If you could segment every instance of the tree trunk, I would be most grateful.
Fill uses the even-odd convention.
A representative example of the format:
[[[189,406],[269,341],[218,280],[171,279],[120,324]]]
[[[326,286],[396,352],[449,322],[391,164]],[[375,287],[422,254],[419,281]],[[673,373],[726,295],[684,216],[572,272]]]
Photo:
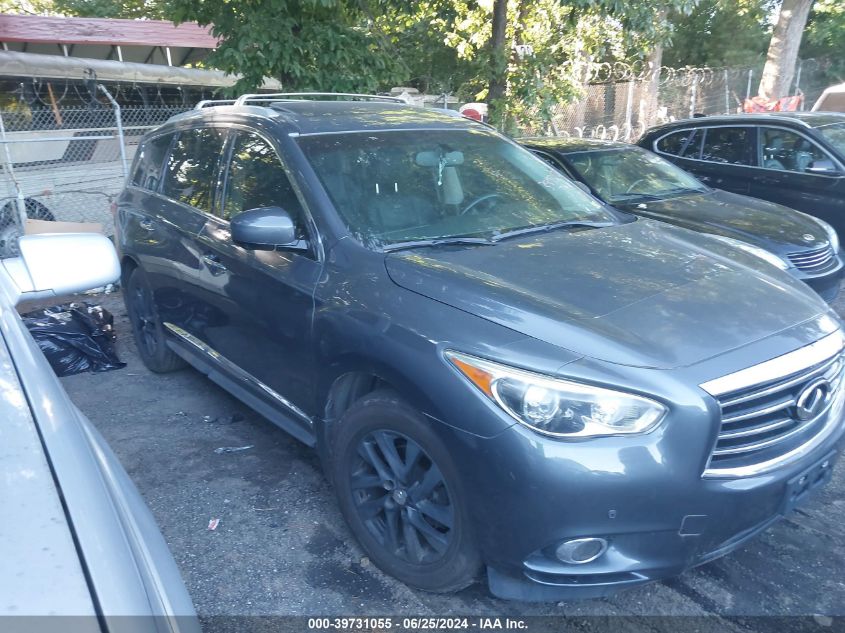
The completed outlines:
[[[769,46],[767,58],[758,91],[760,96],[770,99],[777,99],[788,95],[794,75],[796,63],[803,33],[813,0],[783,0]]]
[[[506,93],[507,77],[507,67],[509,56],[509,48],[507,44],[507,0],[495,0],[493,11],[492,33],[490,43],[490,76],[487,101],[490,121],[495,125],[503,124],[504,110],[504,101]]]

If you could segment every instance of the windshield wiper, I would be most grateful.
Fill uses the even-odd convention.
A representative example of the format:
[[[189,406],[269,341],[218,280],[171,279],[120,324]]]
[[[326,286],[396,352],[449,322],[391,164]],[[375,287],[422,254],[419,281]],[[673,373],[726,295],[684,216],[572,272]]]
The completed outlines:
[[[393,243],[382,247],[382,252],[390,252],[409,249],[420,248],[443,245],[489,245],[494,243],[494,241],[486,238],[474,237],[459,237],[450,237],[434,238]]]
[[[609,199],[616,203],[624,200],[634,200],[638,199],[645,200],[660,200],[669,197],[681,195],[689,193],[704,193],[707,191],[698,189],[686,187],[676,187],[678,188],[667,189],[656,193],[630,192],[622,194],[618,194]]]
[[[616,225],[617,222],[574,221],[573,221],[564,221],[560,222],[541,225],[537,225],[511,230],[496,234],[493,239],[493,243],[513,237],[534,233],[542,233],[554,230],[568,228],[603,228]]]
[[[646,200],[659,200],[663,198],[664,194],[652,194],[640,192],[628,192],[630,193],[618,194],[608,199],[612,202],[616,202],[639,199]]]

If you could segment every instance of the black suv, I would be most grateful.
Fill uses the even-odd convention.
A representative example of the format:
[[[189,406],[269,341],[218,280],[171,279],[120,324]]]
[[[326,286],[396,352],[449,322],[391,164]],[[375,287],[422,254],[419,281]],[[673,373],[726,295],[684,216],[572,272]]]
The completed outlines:
[[[188,362],[304,443],[316,447],[334,486],[344,518],[374,564],[414,587],[435,591],[456,591],[486,572],[495,595],[534,600],[599,595],[667,576],[729,552],[782,516],[828,480],[843,433],[843,334],[836,314],[804,284],[759,257],[712,237],[616,210],[589,195],[530,152],[478,122],[389,100],[317,101],[282,95],[255,95],[178,116],[143,138],[117,212],[125,298],[140,356],[152,371],[165,372]]]
[[[710,186],[775,202],[823,219],[835,228],[841,238],[845,237],[845,114],[816,112],[785,113],[703,117],[675,122],[650,129],[638,142],[642,147],[654,151],[689,171]]]
[[[521,144],[576,181],[586,186],[593,195],[616,208],[641,216],[648,217],[734,241],[736,245],[758,255],[807,283],[830,303],[838,296],[843,269],[837,232],[825,222],[777,204],[708,187],[690,174],[653,153],[631,144],[590,139],[535,138],[519,140]]]

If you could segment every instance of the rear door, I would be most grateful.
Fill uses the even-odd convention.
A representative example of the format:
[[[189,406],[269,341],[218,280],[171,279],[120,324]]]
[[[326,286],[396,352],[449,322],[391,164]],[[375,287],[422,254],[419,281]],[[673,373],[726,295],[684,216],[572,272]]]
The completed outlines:
[[[221,134],[212,130],[173,130],[146,140],[139,149],[130,181],[118,204],[117,232],[123,253],[134,258],[146,273],[157,308],[163,320],[183,325],[186,319],[184,296],[199,267],[199,258],[194,240],[204,224],[203,207],[209,208],[209,192],[213,190],[213,184],[205,184],[211,170],[215,169],[222,146]]]
[[[841,236],[845,236],[845,173],[837,160],[810,137],[793,130],[772,126],[759,128],[758,175],[753,181],[751,195],[794,208],[827,221],[837,229]]]
[[[200,127],[181,130],[176,133],[171,143],[161,176],[159,194],[146,197],[147,212],[143,221],[139,223],[139,237],[133,242],[146,252],[139,260],[151,283],[158,313],[163,322],[173,324],[183,328],[193,328],[203,307],[193,300],[192,289],[201,266],[197,238],[213,206],[219,164],[226,137],[225,129],[212,127]]]
[[[738,193],[748,194],[756,163],[756,134],[754,128],[741,126],[703,126],[675,131],[658,138],[654,144],[654,151],[692,173],[709,186]]]
[[[300,238],[316,244],[314,228],[307,220],[305,207],[273,143],[255,131],[242,129],[232,132],[221,177],[220,199],[213,217],[209,217],[199,237],[201,266],[198,277],[198,292],[221,320],[205,324],[201,336],[206,344],[225,359],[224,363],[277,404],[281,404],[301,419],[313,390],[313,351],[311,345],[311,326],[313,315],[313,296],[321,269],[316,250],[252,250],[233,243],[230,234],[229,221],[243,211],[263,207],[281,207],[294,218]]]
[[[753,127],[731,126],[715,126],[702,128],[703,136],[701,150],[697,163],[695,172],[703,182],[713,187],[736,193],[745,194],[750,193],[752,180],[756,174],[756,132]]]

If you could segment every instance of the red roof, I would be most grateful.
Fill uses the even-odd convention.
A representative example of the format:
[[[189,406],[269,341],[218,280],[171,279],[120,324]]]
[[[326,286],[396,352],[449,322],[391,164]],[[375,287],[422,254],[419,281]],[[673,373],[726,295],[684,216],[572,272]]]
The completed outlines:
[[[167,21],[137,20],[97,18],[71,18],[0,14],[0,42],[14,42],[60,44],[87,44],[117,46],[152,46],[214,49],[217,45],[217,38],[210,34],[210,29],[194,23],[184,23],[177,25]]]

